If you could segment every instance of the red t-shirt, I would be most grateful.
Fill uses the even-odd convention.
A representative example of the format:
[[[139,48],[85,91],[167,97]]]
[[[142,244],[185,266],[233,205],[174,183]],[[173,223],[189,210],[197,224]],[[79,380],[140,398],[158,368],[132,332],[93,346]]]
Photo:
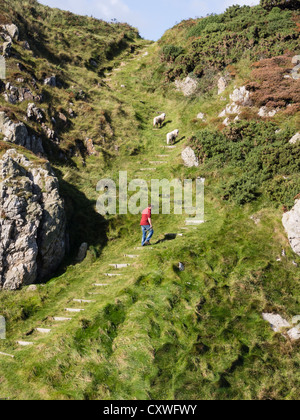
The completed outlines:
[[[148,219],[151,218],[151,210],[152,209],[149,208],[145,209],[142,213],[142,217],[140,225],[143,226],[149,225],[149,223]]]

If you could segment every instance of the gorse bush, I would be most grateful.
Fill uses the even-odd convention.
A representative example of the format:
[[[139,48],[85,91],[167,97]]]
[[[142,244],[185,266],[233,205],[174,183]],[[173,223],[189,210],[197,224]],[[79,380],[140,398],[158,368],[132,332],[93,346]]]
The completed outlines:
[[[261,0],[260,3],[261,6],[267,10],[270,10],[275,7],[283,9],[290,9],[295,10],[300,8],[300,4],[299,0]]]
[[[253,201],[264,194],[274,202],[288,207],[293,204],[293,199],[299,191],[300,151],[298,146],[290,144],[291,133],[289,129],[276,134],[276,126],[272,123],[242,121],[225,129],[223,133],[209,129],[205,129],[197,133],[190,142],[205,170],[230,170],[232,176],[221,183],[220,192],[224,200],[233,200],[240,205]]]
[[[214,70],[215,74],[227,66],[235,63],[244,58],[257,61],[263,57],[268,58],[283,54],[288,50],[295,51],[299,46],[300,33],[296,24],[299,19],[299,11],[283,10],[277,7],[269,11],[259,6],[255,7],[243,6],[232,6],[219,16],[213,15],[197,20],[186,21],[168,32],[161,40],[162,48],[167,61],[171,63],[166,73],[168,79],[172,80],[183,75],[185,76],[192,72],[198,77],[202,77],[207,70]],[[172,41],[172,49],[169,47]]]

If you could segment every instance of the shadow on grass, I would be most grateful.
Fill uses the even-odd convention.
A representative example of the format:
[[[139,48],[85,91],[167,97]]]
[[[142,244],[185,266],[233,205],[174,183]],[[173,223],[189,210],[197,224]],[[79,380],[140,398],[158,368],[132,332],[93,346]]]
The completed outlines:
[[[164,239],[162,239],[158,241],[155,243],[153,244],[156,245],[169,241],[175,240],[177,236],[177,234],[165,234]]]

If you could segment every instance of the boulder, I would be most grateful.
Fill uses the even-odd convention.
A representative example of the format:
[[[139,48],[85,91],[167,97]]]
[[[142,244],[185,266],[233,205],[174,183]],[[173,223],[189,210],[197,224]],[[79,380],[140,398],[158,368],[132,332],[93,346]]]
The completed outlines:
[[[198,81],[195,79],[188,76],[187,78],[182,81],[179,80],[175,81],[175,85],[178,91],[180,91],[187,97],[192,95],[195,94],[198,88]]]
[[[233,93],[230,96],[231,101],[243,106],[251,106],[252,102],[250,98],[250,91],[247,90],[245,86],[243,86],[240,88],[235,89]]]
[[[38,155],[43,155],[44,153],[42,144],[41,139],[33,135],[31,137],[29,134],[27,128],[24,123],[11,121],[5,114],[4,112],[0,112],[0,133],[2,133],[4,137],[4,141],[10,142],[25,147],[33,152]]]
[[[6,31],[11,38],[11,39],[15,39],[18,40],[19,38],[19,31],[18,27],[14,24],[10,24],[6,25],[2,25],[3,30]]]
[[[293,57],[292,60],[292,64],[296,64],[294,65],[300,64],[300,55],[297,55]]]
[[[51,87],[56,87],[57,85],[56,76],[52,76],[47,78],[44,80],[44,85],[47,85]]]
[[[277,109],[272,109],[265,106],[264,106],[259,109],[258,116],[259,116],[263,118],[269,117],[270,118],[275,116],[279,110]]]
[[[204,123],[206,120],[206,118],[204,113],[200,112],[197,116],[197,119],[199,119],[203,121]]]
[[[63,202],[59,194],[59,184],[48,162],[42,164],[29,160],[23,155],[14,149],[10,149],[5,153],[0,161],[0,282],[0,288],[15,290],[24,285],[29,285],[44,279],[52,274],[57,268],[64,257],[65,251],[65,229],[66,223]]]
[[[195,153],[191,147],[188,147],[183,150],[181,155],[184,162],[184,165],[188,167],[198,167],[199,165],[199,161],[196,156]]]
[[[271,313],[263,313],[263,319],[268,322],[269,322],[274,332],[280,332],[284,329],[286,328],[290,328],[291,326],[288,321],[281,317],[280,315]]]
[[[289,143],[291,144],[295,144],[299,142],[300,140],[300,132],[296,133],[290,140]]]
[[[98,155],[98,154],[94,146],[93,140],[89,138],[86,138],[85,140],[85,144],[87,151],[88,155],[90,156],[94,155]]]
[[[42,122],[44,118],[44,114],[42,110],[39,108],[33,103],[29,103],[27,109],[27,116],[28,118],[37,122]]]
[[[292,248],[295,253],[300,256],[300,200],[295,201],[295,205],[291,211],[284,214],[282,220],[283,225],[288,236],[289,241]]]

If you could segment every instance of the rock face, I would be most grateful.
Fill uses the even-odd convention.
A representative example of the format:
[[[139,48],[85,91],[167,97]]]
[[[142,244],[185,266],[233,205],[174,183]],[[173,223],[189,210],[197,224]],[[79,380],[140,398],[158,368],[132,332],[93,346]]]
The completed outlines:
[[[267,313],[263,313],[263,319],[268,322],[269,322],[274,332],[279,332],[283,329],[288,328],[291,326],[288,321],[283,318],[279,315],[277,314]]]
[[[300,255],[300,200],[297,200],[295,204],[295,205],[291,211],[284,214],[282,220],[283,225],[288,235],[288,238],[291,246],[293,250],[296,254]]]
[[[187,97],[192,95],[197,92],[198,86],[198,81],[188,76],[187,78],[182,81],[179,80],[175,81],[175,85],[177,89],[177,90],[181,91],[184,95],[184,96],[188,96]]]
[[[0,161],[0,281],[0,288],[14,290],[23,285],[28,285],[45,278],[56,270],[65,255],[65,215],[63,203],[59,195],[57,178],[55,177],[49,164],[45,163],[41,166],[28,160],[25,156],[10,148],[4,155]]]
[[[297,133],[290,139],[289,143],[291,144],[295,144],[300,141],[300,132]]]
[[[195,154],[195,153],[191,147],[188,147],[184,149],[181,155],[184,162],[184,165],[188,167],[197,167],[199,166],[199,162]]]
[[[26,127],[24,123],[19,122],[17,123],[12,122],[5,114],[4,112],[0,112],[0,133],[2,133],[4,137],[4,141],[11,142],[24,147],[38,155],[43,155],[44,153],[42,144],[41,139],[37,138],[34,136],[30,136]]]

